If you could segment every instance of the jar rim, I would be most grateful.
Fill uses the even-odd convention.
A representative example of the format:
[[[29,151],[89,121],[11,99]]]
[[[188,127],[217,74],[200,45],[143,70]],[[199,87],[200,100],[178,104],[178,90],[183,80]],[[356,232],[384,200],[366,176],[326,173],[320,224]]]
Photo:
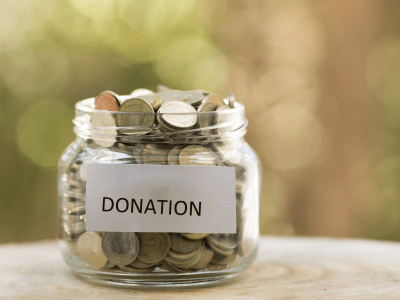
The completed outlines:
[[[75,105],[76,112],[89,113],[93,113],[101,111],[103,113],[109,113],[115,115],[121,114],[128,115],[126,114],[133,115],[156,115],[154,116],[161,115],[222,115],[231,114],[244,113],[244,105],[238,101],[234,103],[235,107],[228,110],[219,111],[201,112],[195,111],[197,112],[181,113],[178,112],[174,113],[161,113],[155,112],[151,113],[143,112],[125,112],[115,111],[99,110],[94,108],[95,97],[79,100]]]

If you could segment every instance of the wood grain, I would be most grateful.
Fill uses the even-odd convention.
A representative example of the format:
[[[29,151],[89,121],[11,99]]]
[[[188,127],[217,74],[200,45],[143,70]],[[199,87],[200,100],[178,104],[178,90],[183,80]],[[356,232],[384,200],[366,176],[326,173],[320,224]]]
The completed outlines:
[[[86,283],[74,277],[62,259],[56,242],[52,241],[33,243],[1,245],[0,250],[0,299],[148,299],[216,299],[221,300],[230,299],[400,299],[400,243],[367,240],[288,237],[262,237],[260,245],[260,251],[255,264],[236,280],[222,286],[203,288],[175,289],[159,289],[145,290],[112,288]]]

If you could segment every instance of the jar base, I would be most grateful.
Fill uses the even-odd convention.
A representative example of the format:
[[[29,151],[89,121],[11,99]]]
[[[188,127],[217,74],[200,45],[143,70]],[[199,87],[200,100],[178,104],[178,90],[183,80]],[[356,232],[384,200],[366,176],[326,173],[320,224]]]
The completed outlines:
[[[87,270],[80,270],[74,269],[72,270],[77,277],[87,282],[104,285],[113,286],[132,288],[155,288],[157,287],[164,288],[206,286],[212,286],[230,282],[239,275],[246,269],[246,265],[222,271],[210,271],[191,273],[172,274],[168,272],[158,272],[151,274],[130,274],[114,272]]]

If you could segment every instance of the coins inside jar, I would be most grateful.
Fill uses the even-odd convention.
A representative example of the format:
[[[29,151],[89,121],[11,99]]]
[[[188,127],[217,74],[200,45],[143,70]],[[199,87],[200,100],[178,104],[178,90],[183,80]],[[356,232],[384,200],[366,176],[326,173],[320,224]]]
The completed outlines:
[[[240,104],[235,102],[234,94],[228,94],[226,99],[208,92],[196,91],[177,91],[161,86],[158,93],[145,89],[138,89],[126,96],[119,96],[111,92],[103,92],[95,100],[95,111],[83,121],[91,123],[90,130],[95,131],[86,142],[90,145],[93,155],[81,155],[79,160],[72,162],[67,169],[70,174],[65,181],[69,186],[64,191],[70,202],[63,207],[63,234],[68,237],[80,258],[92,267],[109,271],[133,273],[166,272],[161,269],[176,273],[196,272],[210,268],[226,267],[245,257],[255,249],[254,226],[243,207],[250,184],[246,179],[246,166],[237,154],[239,145],[223,135],[233,133],[244,124],[237,124],[238,118],[232,118]],[[86,192],[87,168],[88,164],[104,162],[139,164],[214,166],[230,166],[236,169],[236,192],[237,230],[238,234],[220,234],[176,232],[160,233],[106,232],[105,233],[86,231]],[[118,158],[114,160],[108,154],[118,151]],[[107,153],[108,158],[101,157],[100,153]]]

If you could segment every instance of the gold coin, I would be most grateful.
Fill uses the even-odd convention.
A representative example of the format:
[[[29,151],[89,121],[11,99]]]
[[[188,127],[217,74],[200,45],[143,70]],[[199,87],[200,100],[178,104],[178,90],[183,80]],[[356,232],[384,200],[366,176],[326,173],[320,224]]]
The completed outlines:
[[[92,268],[102,268],[106,266],[108,262],[107,258],[104,254],[102,250],[102,239],[100,235],[91,231],[89,231],[82,234],[79,238],[77,242],[77,248],[79,256],[84,262],[89,264]]]
[[[236,236],[233,234],[224,234],[220,235],[214,234],[210,234],[206,239],[209,245],[213,245],[220,249],[228,251],[235,249],[237,246]]]
[[[130,264],[133,267],[139,269],[146,269],[150,268],[154,266],[154,263],[148,263],[141,261],[138,257],[135,261]]]
[[[193,269],[199,270],[205,268],[210,262],[213,257],[214,253],[214,252],[210,247],[206,246],[205,246],[201,256],[199,260],[192,268]]]
[[[197,118],[196,109],[191,105],[185,102],[179,101],[168,101],[170,102],[163,103],[160,108],[158,112],[161,120],[169,126],[178,129],[185,129],[193,127],[197,122]]]
[[[113,114],[104,110],[94,111],[91,117],[91,127],[93,131],[91,135],[92,140],[96,142],[99,145],[103,147],[111,147],[116,141],[117,132],[116,129],[116,123]]]
[[[155,110],[156,110],[161,107],[162,102],[161,98],[159,95],[155,94],[150,94],[152,95],[146,95],[138,96],[137,98],[144,100],[150,104],[153,108]]]
[[[100,94],[95,100],[95,109],[111,111],[118,111],[120,106],[120,102],[119,98],[117,94],[111,91],[105,91]]]
[[[179,154],[179,164],[182,165],[202,165],[215,166],[217,162],[217,156],[212,150],[199,145],[192,145],[183,149]]]
[[[232,263],[235,259],[237,255],[236,252],[232,253],[228,255],[223,255],[217,252],[215,252],[213,257],[212,258],[211,262],[220,265],[228,265]]]
[[[154,123],[155,119],[154,111],[151,105],[144,100],[136,98],[134,98],[126,101],[122,104],[116,117],[116,122],[118,127],[140,127],[138,128],[125,128],[119,129],[120,132],[126,134],[144,134],[151,131]]]
[[[210,234],[208,233],[180,233],[180,234],[189,239],[193,240],[197,240],[202,239],[208,236]]]
[[[137,257],[139,253],[140,247],[139,240],[135,233],[115,232],[105,232],[102,238],[102,248],[105,255],[109,261],[118,265],[127,265],[133,262]]]
[[[140,251],[138,257],[141,261],[148,263],[155,263],[160,261],[167,256],[170,249],[171,243],[170,239],[167,233],[138,233],[139,238],[141,247],[140,246]]]
[[[177,146],[176,146],[168,152],[167,159],[169,165],[179,165],[179,154],[181,151],[185,146],[181,145]]]
[[[179,253],[191,253],[197,249],[198,249],[201,243],[201,239],[195,240],[188,239],[178,233],[170,233],[169,236],[170,236],[171,244],[171,250],[172,250]]]
[[[181,268],[179,268],[170,263],[165,260],[164,259],[161,263],[161,266],[165,269],[173,273],[183,273],[187,272],[187,271]]]

